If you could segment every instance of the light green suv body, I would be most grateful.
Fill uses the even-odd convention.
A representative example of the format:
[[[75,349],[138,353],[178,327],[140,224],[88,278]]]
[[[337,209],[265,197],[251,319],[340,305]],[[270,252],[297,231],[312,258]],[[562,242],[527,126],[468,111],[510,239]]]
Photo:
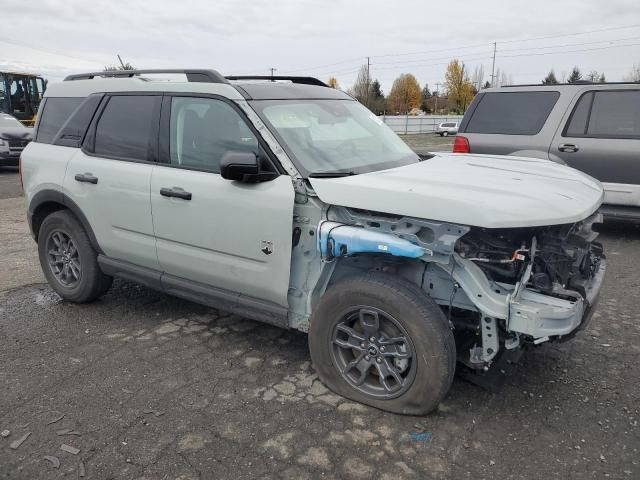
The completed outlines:
[[[22,173],[31,229],[39,244],[40,260],[51,286],[63,297],[78,302],[90,301],[106,291],[115,275],[179,296],[283,327],[309,331],[312,360],[322,379],[334,391],[380,408],[401,413],[424,413],[435,407],[449,388],[458,361],[475,370],[487,369],[505,350],[565,338],[586,325],[595,305],[605,269],[604,257],[591,228],[602,200],[602,186],[588,176],[548,161],[465,155],[417,156],[371,112],[347,95],[310,78],[225,78],[213,71],[152,71],[78,75],[49,87],[39,115],[36,137],[22,155]]]

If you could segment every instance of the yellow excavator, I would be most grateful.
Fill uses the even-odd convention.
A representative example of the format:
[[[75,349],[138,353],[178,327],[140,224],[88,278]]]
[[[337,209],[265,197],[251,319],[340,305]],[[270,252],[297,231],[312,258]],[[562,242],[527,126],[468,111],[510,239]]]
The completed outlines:
[[[0,113],[5,113],[13,116],[27,126],[33,126],[35,122],[36,114],[46,88],[46,82],[44,78],[36,74],[20,72],[4,71],[0,70]]]

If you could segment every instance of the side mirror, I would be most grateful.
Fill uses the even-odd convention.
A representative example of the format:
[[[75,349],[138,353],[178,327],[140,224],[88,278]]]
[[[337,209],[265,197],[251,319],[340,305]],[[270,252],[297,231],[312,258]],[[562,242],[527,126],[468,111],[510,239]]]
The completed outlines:
[[[228,151],[222,158],[220,164],[220,171],[222,178],[230,180],[248,183],[253,183],[270,180],[278,175],[270,172],[260,172],[260,163],[256,154],[252,152],[232,151]]]
[[[257,175],[259,171],[258,159],[254,152],[229,151],[222,157],[220,165],[222,177],[229,180],[242,181],[249,175]]]

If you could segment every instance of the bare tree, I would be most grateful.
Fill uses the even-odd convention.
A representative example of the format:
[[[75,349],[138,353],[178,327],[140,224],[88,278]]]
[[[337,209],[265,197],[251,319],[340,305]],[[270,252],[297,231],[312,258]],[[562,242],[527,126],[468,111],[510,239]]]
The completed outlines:
[[[369,75],[369,70],[366,64],[360,68],[356,81],[349,91],[351,95],[363,104],[369,108],[370,108],[371,88],[371,79]]]
[[[120,71],[131,70],[135,70],[135,67],[133,66],[128,62],[127,61],[124,65],[114,66],[105,66],[103,71],[107,72]]]
[[[629,82],[640,82],[640,64],[636,65],[635,63],[632,68],[631,72],[623,77],[623,80]]]
[[[475,67],[474,70],[471,81],[476,91],[480,91],[483,87],[485,74],[484,73],[484,67],[481,63],[481,65]]]

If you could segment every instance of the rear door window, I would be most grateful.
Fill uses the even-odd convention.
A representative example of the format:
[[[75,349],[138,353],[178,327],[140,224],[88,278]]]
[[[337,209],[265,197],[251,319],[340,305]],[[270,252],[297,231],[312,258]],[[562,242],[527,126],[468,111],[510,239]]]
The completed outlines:
[[[156,135],[159,117],[160,96],[136,95],[118,95],[110,98],[99,119],[96,128],[93,152],[98,155],[119,159],[148,161],[157,139]]]
[[[610,91],[591,91],[582,95],[574,109],[563,133],[563,137],[620,138],[636,139],[640,138],[640,90],[612,90]]]
[[[531,92],[499,92],[485,93],[479,101],[464,131],[472,133],[518,135],[534,135],[540,132],[559,97],[559,92],[551,91],[533,91]]]
[[[640,90],[634,91],[601,91],[595,92],[587,132],[587,136],[603,138],[640,138]]]
[[[38,124],[36,142],[51,144],[59,130],[85,98],[83,97],[54,98],[48,97],[45,106]]]

